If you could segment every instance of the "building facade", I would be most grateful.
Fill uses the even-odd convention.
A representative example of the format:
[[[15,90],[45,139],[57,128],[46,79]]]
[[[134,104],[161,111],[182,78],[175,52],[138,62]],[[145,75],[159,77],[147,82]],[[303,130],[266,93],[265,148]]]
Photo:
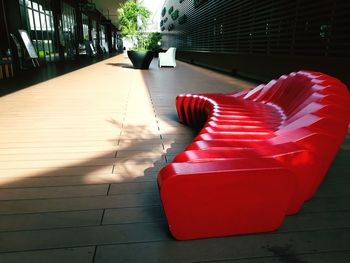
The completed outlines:
[[[265,0],[239,0],[235,1],[219,0],[166,0],[162,10],[160,25],[163,37],[163,48],[178,47],[177,58],[230,73],[236,73],[264,81],[285,73],[301,69],[307,69],[321,71],[333,75],[350,85],[350,75],[348,71],[350,64],[350,1],[328,0],[311,1]]]
[[[20,59],[25,60],[27,55],[18,30],[24,30],[27,32],[41,63],[46,63],[59,60],[67,60],[74,59],[78,56],[86,53],[86,43],[91,43],[96,53],[105,53],[114,52],[121,48],[120,38],[118,36],[116,28],[113,24],[96,9],[95,5],[85,0],[0,0],[0,49],[1,57],[8,56],[12,56],[17,67]]]

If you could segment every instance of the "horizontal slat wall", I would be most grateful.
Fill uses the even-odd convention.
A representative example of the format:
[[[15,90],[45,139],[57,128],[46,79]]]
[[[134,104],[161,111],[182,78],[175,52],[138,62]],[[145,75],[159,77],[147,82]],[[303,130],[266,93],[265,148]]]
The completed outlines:
[[[307,1],[273,0],[206,0],[198,7],[194,7],[194,0],[169,0],[165,2],[166,14],[162,19],[169,18],[163,24],[163,47],[167,48],[173,46],[177,47],[181,54],[206,53],[233,55],[254,55],[279,56],[285,59],[289,57],[304,57],[306,61],[315,58],[337,58],[346,59],[350,57],[350,1],[330,0]],[[168,11],[172,5],[174,11],[179,9],[179,17],[187,15],[187,23],[179,24],[179,19],[173,20]],[[168,30],[169,24],[173,24],[173,30]],[[254,60],[248,59],[247,63],[254,63]],[[204,64],[213,64],[209,61],[203,61]],[[228,71],[236,71],[233,66]],[[299,67],[304,68],[302,63]],[[322,70],[322,67],[316,70]]]

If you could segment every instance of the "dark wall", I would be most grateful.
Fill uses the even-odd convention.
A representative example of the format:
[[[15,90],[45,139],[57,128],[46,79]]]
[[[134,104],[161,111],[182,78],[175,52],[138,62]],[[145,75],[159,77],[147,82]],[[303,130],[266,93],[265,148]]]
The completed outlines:
[[[9,34],[17,31],[17,29],[21,27],[21,20],[16,18],[20,18],[19,5],[18,1],[4,0],[0,0],[0,35],[1,39],[0,44],[0,49],[3,53],[4,52],[9,48],[11,47],[11,43]]]
[[[7,24],[9,33],[13,33],[17,32],[18,29],[22,28],[22,23],[20,17],[21,17],[18,0],[4,0],[5,4],[5,9],[7,20]]]
[[[167,48],[173,46],[178,48],[178,58],[232,73],[237,73],[264,81],[288,72],[300,69],[307,69],[321,71],[337,77],[350,85],[350,77],[348,73],[350,54],[350,1],[328,0],[309,1],[271,0],[232,1],[222,0],[190,0],[176,1],[168,0],[165,4],[167,14],[162,17],[163,23],[163,46]],[[178,11],[178,18],[168,12],[172,5],[174,12]],[[167,22],[163,21],[167,18]]]
[[[4,9],[5,5],[4,0],[0,0],[0,38],[1,36],[0,45],[0,55],[1,55],[8,49],[9,45],[7,35],[6,18],[5,19],[6,14],[4,11]]]
[[[177,51],[177,57],[181,60],[202,66],[214,69],[235,75],[236,74],[246,77],[266,82],[273,78],[277,78],[283,74],[302,69],[325,72],[330,75],[340,79],[350,87],[350,76],[349,72],[350,66],[350,60],[346,58],[322,57],[313,57],[312,59],[308,59],[303,56],[291,56],[269,55],[253,54],[255,55],[207,52]]]

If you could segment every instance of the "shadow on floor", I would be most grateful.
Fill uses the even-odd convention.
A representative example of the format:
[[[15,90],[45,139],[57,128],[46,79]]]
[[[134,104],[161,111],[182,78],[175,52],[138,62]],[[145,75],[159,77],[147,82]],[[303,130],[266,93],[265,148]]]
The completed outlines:
[[[106,63],[106,65],[108,65],[117,67],[128,68],[133,69],[133,66],[131,64],[125,63]]]
[[[48,80],[80,69],[91,65],[101,61],[112,57],[117,54],[111,54],[103,56],[95,57],[79,57],[74,60],[60,61],[44,64],[37,68],[30,68],[22,71],[16,70],[14,78],[4,79],[0,81],[0,97],[10,94]]]

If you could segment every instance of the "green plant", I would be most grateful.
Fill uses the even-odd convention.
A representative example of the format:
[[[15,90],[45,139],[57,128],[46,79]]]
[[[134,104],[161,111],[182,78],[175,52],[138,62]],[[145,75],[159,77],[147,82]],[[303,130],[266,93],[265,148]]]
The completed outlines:
[[[160,49],[160,45],[159,43],[161,39],[161,34],[157,32],[150,32],[152,33],[148,33],[148,44],[147,49],[153,51],[158,51]]]
[[[131,40],[136,50],[147,50],[147,46],[149,42],[148,33],[144,33],[147,25],[147,22],[150,16],[150,11],[141,3],[137,2],[134,0],[129,0],[122,4],[118,11],[118,20],[119,28],[121,32],[121,36]]]

